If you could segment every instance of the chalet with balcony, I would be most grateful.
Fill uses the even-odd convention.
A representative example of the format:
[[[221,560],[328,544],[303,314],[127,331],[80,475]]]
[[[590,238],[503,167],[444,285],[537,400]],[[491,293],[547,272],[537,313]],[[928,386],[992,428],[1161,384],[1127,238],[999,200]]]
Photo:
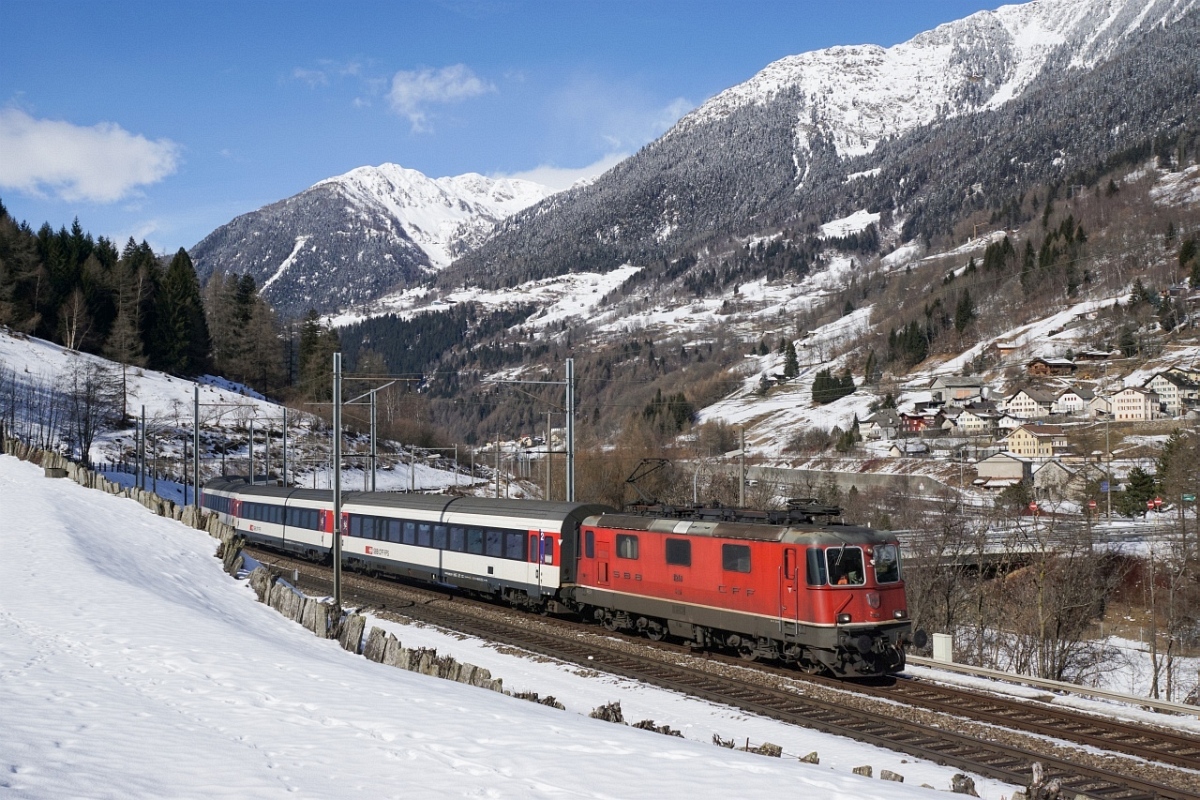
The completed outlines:
[[[1028,375],[1036,377],[1067,376],[1073,375],[1077,368],[1075,362],[1070,359],[1062,358],[1046,358],[1038,357],[1028,363],[1026,369]]]

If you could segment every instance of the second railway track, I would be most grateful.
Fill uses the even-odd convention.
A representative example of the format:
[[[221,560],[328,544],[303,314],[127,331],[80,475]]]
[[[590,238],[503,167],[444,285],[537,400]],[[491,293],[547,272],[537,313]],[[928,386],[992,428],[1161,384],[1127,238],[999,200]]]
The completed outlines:
[[[851,738],[1017,785],[1028,785],[1035,760],[1070,793],[1080,797],[1132,800],[1200,798],[1200,750],[1196,738],[1029,702],[901,679],[892,686],[867,686],[817,679],[780,669],[748,669],[746,663],[711,655],[697,658],[685,648],[616,637],[591,626],[531,616],[457,597],[451,603],[446,592],[346,573],[343,592],[355,602],[534,653],[666,688],[793,724]],[[298,574],[300,586],[328,593],[332,569],[255,548],[246,548],[252,556]],[[957,732],[945,721],[904,719],[896,704],[908,705],[921,711],[910,716],[966,719],[980,723],[973,731]],[[1046,742],[1074,741],[1104,751],[1102,755]],[[845,694],[871,699],[851,704],[844,700]],[[816,684],[825,689],[825,698],[807,688]],[[1018,730],[1026,741],[1016,742],[1010,732]]]

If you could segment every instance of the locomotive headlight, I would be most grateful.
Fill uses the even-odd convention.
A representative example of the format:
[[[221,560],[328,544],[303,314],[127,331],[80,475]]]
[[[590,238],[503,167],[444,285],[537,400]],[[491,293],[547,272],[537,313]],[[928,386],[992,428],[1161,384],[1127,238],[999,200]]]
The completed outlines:
[[[847,624],[851,622],[851,615],[848,613],[839,613],[836,618],[837,624]]]
[[[902,620],[907,618],[907,613],[905,609],[895,609],[893,613],[893,617],[898,620]]]

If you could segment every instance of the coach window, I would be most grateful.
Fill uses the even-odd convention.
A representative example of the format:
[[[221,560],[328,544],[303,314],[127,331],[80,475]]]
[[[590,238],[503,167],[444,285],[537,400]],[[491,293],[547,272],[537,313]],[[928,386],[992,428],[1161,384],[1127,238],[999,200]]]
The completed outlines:
[[[450,540],[449,549],[456,552],[465,552],[466,548],[465,539],[465,529],[462,527],[454,526],[450,528]]]
[[[722,544],[722,564],[724,570],[742,573],[751,573],[751,555],[749,546],[744,545]]]
[[[826,550],[828,565],[829,582],[834,585],[862,585],[865,581],[862,549],[858,547],[843,546],[839,547],[831,547]]]
[[[503,557],[503,532],[495,529],[488,529],[486,533],[485,555],[492,557]]]
[[[811,547],[807,549],[807,579],[806,581],[809,586],[824,586],[827,582],[824,554],[824,551],[819,548]]]
[[[402,522],[402,534],[403,544],[410,545],[415,545],[416,541],[416,524],[413,522]]]
[[[874,567],[876,583],[891,583],[900,581],[900,564],[898,548],[892,544],[886,544],[873,547],[873,554],[872,563]]]
[[[401,525],[400,520],[390,519],[387,521],[388,525],[388,529],[387,540],[393,543],[401,543]]]
[[[590,559],[595,557],[595,538],[594,531],[590,530],[585,532],[585,557]]]
[[[428,523],[422,523],[418,525],[418,530],[417,545],[423,547],[432,547],[432,525]]]
[[[484,534],[482,529],[473,528],[468,530],[467,535],[467,552],[479,555],[483,555],[483,546]]]
[[[542,545],[542,560],[544,564],[554,564],[554,540],[551,536],[547,535],[543,538]]]
[[[350,515],[350,535],[353,536],[358,537],[362,536],[362,518],[356,515]]]
[[[446,525],[435,525],[433,529],[433,547],[437,549],[447,549],[447,536],[448,530]]]
[[[616,552],[618,557],[626,559],[631,559],[636,560],[639,556],[639,544],[637,536],[631,535],[618,534],[616,537]]]
[[[665,558],[667,564],[681,566],[691,566],[691,544],[690,540],[666,538]]]
[[[527,559],[525,548],[525,534],[520,532],[514,532],[510,531],[505,533],[504,540],[504,557],[508,559],[524,561]]]

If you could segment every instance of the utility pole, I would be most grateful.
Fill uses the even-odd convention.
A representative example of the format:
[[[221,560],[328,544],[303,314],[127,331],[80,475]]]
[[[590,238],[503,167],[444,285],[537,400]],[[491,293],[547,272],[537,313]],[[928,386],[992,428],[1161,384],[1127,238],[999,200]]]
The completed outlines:
[[[1106,457],[1108,466],[1106,484],[1107,488],[1106,497],[1107,511],[1106,516],[1107,522],[1111,524],[1111,491],[1113,478],[1112,469],[1112,454],[1110,442],[1110,422],[1112,410],[1110,405],[1109,417],[1106,417],[1105,433],[1106,435]]]
[[[500,496],[500,434],[497,430],[495,448],[495,473],[496,477],[495,490],[495,496],[497,500]]]
[[[138,463],[139,464],[138,487],[144,491],[146,487],[145,472],[146,474],[146,423],[145,406],[141,405],[141,425]]]
[[[254,442],[255,437],[254,416],[252,415],[249,422],[249,447],[248,451],[249,465],[249,476],[251,485],[255,485]]]
[[[370,481],[370,491],[375,493],[376,489],[377,449],[377,414],[376,391],[370,391],[370,454],[369,458],[371,466]]]
[[[341,478],[342,432],[342,353],[336,351],[333,355],[333,494],[334,510],[333,533],[334,593],[334,604],[336,611],[340,613],[341,607],[342,571],[342,511]]]
[[[745,499],[746,472],[745,457],[745,429],[742,425],[740,433],[740,444],[739,457],[740,467],[739,496],[739,508],[745,508],[746,504]]]
[[[197,508],[199,507],[200,483],[200,446],[199,387],[197,383],[194,387],[193,409],[194,413],[193,440],[193,480],[194,484],[193,503]]]
[[[544,448],[546,460],[546,486],[545,499],[548,501],[552,500],[552,466],[551,443],[551,412],[547,411],[547,421],[546,436]]]
[[[289,486],[288,477],[288,417],[286,405],[283,409],[282,429],[283,427],[282,448],[282,478],[284,487]]]
[[[566,495],[567,502],[575,502],[576,498],[575,493],[575,445],[574,424],[575,410],[574,387],[574,358],[566,358],[566,434],[567,438]]]

